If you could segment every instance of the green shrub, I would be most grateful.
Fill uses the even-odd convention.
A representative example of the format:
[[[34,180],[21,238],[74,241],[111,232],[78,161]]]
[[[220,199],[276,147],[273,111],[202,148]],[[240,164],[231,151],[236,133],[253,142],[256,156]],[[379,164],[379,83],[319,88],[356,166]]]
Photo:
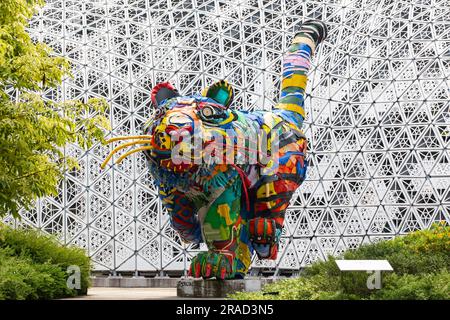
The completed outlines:
[[[407,274],[400,275],[394,274],[387,276],[383,284],[384,288],[374,293],[371,297],[373,299],[392,299],[425,300],[429,299],[438,300],[450,300],[450,272],[444,269],[437,273],[415,275]]]
[[[89,285],[90,261],[82,249],[62,246],[58,243],[54,237],[41,235],[38,231],[30,230],[16,230],[0,225],[0,299],[51,299],[72,296],[79,294],[85,294]],[[80,267],[81,275],[81,289],[77,290],[68,288],[66,282],[68,277],[67,268],[73,265]]]
[[[364,272],[340,272],[335,262],[335,258],[331,257],[326,261],[317,262],[304,270],[301,277],[279,281],[266,286],[261,292],[249,293],[239,292],[230,297],[234,299],[302,299],[309,300],[332,299],[450,299],[450,227],[443,224],[436,224],[429,230],[419,231],[387,241],[364,245],[354,250],[348,251],[339,258],[349,259],[387,259],[393,267],[394,273],[383,273],[383,288],[379,290],[369,290],[366,285],[368,275]]]
[[[447,269],[450,265],[450,228],[442,226],[436,225],[432,229],[419,231],[406,235],[408,236],[398,237],[389,241],[383,241],[375,244],[362,246],[358,249],[353,251],[349,251],[344,254],[344,259],[388,259],[397,274],[414,274],[436,272],[440,271],[444,265]]]

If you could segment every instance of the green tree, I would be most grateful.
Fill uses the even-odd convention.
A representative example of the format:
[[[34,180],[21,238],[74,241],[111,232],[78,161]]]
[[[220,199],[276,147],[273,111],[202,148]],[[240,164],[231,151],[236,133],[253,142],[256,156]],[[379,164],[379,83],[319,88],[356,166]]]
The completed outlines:
[[[76,159],[64,155],[64,147],[69,143],[75,143],[86,148],[91,147],[95,140],[103,141],[103,130],[109,128],[109,123],[104,116],[107,106],[104,100],[94,99],[87,101],[77,101],[59,102],[43,99],[42,94],[46,89],[58,87],[65,77],[70,76],[70,64],[65,58],[54,55],[49,47],[41,43],[34,43],[26,30],[28,22],[38,7],[44,5],[44,0],[0,0],[0,217],[10,213],[17,218],[20,208],[29,208],[38,197],[56,194],[59,182],[65,170],[75,170],[78,166]]]

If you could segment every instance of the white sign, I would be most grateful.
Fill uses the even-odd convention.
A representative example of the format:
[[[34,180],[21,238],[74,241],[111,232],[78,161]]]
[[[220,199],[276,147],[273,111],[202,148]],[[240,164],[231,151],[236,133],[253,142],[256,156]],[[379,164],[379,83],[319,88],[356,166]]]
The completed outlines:
[[[393,268],[387,260],[336,260],[337,265],[341,271],[393,271]]]
[[[381,271],[393,271],[393,268],[387,260],[335,260],[338,267],[341,271],[366,271],[369,275],[366,284],[369,290],[377,289],[381,289]]]

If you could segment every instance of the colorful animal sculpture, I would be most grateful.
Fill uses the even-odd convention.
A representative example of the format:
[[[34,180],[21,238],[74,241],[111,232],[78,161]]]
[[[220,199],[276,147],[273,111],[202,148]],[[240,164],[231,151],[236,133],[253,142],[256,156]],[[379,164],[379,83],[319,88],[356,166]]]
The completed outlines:
[[[282,232],[285,212],[295,191],[304,180],[308,163],[306,159],[307,141],[301,129],[305,117],[304,99],[310,60],[317,46],[327,35],[326,25],[320,21],[306,21],[295,36],[284,58],[280,99],[273,110],[246,112],[232,109],[233,89],[226,81],[220,81],[205,89],[202,94],[183,96],[169,83],[160,83],[153,88],[151,95],[157,113],[145,124],[144,135],[112,138],[108,142],[129,139],[133,140],[114,149],[103,163],[104,168],[115,152],[129,146],[144,145],[122,155],[117,162],[135,152],[143,151],[148,159],[149,170],[159,188],[160,199],[170,214],[171,224],[184,242],[191,243],[206,243],[209,251],[200,253],[191,260],[190,275],[196,277],[226,279],[243,278],[251,265],[252,254],[255,250],[259,259],[276,259],[280,236]],[[266,148],[265,158],[260,156],[263,148]],[[191,143],[196,139],[201,141],[196,144]]]

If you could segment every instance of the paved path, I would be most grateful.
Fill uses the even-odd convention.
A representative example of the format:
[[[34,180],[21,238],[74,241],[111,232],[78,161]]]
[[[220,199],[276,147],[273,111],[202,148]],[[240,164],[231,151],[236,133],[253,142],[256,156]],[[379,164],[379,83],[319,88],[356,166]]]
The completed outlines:
[[[97,287],[93,287],[88,290],[88,296],[81,296],[73,298],[69,298],[68,300],[141,300],[164,299],[178,299],[176,292],[176,288],[117,288]]]
[[[197,298],[191,298],[177,297],[176,288],[129,288],[107,287],[93,287],[88,289],[88,295],[71,298],[63,299],[66,300],[156,300],[167,299],[172,300],[176,300],[180,299],[185,300],[211,300],[207,298],[195,299]],[[218,299],[210,299],[213,300],[224,300],[223,299]]]

